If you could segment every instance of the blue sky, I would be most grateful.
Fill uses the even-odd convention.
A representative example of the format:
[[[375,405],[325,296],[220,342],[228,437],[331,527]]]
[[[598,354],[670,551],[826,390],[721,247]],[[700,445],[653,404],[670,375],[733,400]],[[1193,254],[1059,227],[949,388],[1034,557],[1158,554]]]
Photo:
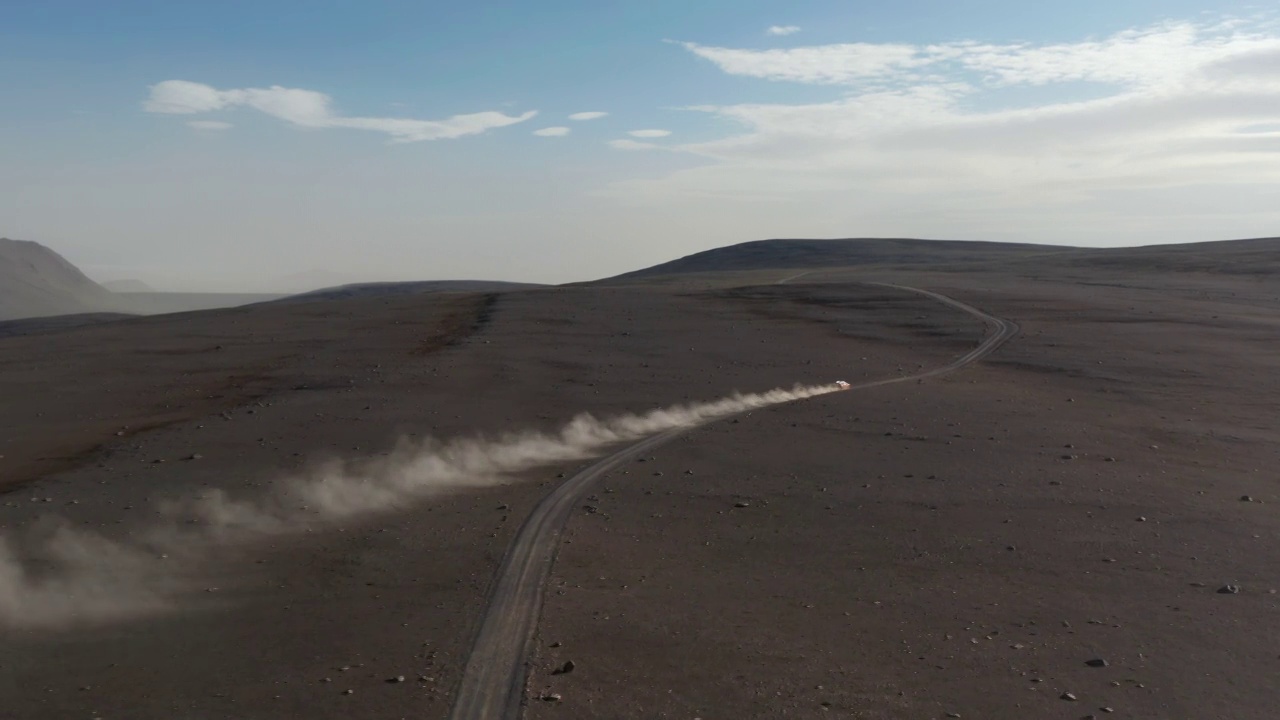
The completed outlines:
[[[913,236],[1113,245],[1271,235],[1280,229],[1280,34],[1275,15],[1257,3],[1125,2],[1030,3],[705,1],[489,3],[280,1],[197,3],[6,0],[0,14],[0,235],[44,241],[102,280],[135,278],[173,289],[269,289],[365,279],[477,277],[558,282],[604,276],[711,247],[765,237]]]

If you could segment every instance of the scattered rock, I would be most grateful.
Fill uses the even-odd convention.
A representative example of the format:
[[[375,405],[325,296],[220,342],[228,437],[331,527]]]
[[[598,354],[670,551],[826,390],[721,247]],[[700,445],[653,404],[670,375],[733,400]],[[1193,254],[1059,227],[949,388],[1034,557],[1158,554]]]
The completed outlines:
[[[1059,696],[1061,700],[1072,701],[1076,701],[1079,699],[1073,693],[1069,692],[1064,692]]]
[[[1253,498],[1249,495],[1241,495],[1240,500],[1242,502],[1253,502]]]
[[[1240,591],[1240,587],[1236,585],[1228,584],[1221,587],[1217,590],[1217,593],[1222,594],[1238,594]]]
[[[575,663],[570,660],[564,663],[552,671],[553,675],[567,674],[573,671],[575,667]]]
[[[540,699],[547,702],[558,702],[562,700],[562,696],[558,693],[546,693],[541,696]]]
[[[750,503],[745,501],[739,501],[734,504],[734,508],[746,508],[750,507]]]
[[[1109,664],[1107,660],[1100,658],[1089,659],[1085,664],[1088,666],[1098,668],[1107,667]]]
[[[550,643],[549,647],[553,648],[557,648],[562,647],[562,643],[558,641],[557,641]]]
[[[401,675],[388,678],[386,682],[391,683],[401,683],[405,682],[405,676]]]
[[[341,695],[349,695],[347,696],[354,694],[354,690],[350,689],[347,689],[342,691]]]

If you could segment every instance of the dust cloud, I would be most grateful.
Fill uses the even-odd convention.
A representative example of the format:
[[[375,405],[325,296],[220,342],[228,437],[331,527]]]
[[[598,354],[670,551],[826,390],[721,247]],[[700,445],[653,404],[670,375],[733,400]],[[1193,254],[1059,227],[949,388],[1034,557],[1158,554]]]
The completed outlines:
[[[387,457],[354,461],[330,461],[302,475],[283,479],[261,497],[233,498],[218,490],[162,504],[160,522],[123,542],[71,527],[67,522],[49,518],[17,539],[0,536],[0,628],[56,628],[121,620],[171,609],[196,579],[196,567],[220,547],[248,543],[264,537],[308,531],[342,520],[408,507],[440,494],[513,482],[515,475],[538,467],[599,456],[608,448],[674,429],[689,428],[742,412],[839,391],[846,386],[831,384],[735,395],[711,402],[685,404],[601,420],[587,414],[577,416],[556,433],[520,432],[496,437],[401,442]]]

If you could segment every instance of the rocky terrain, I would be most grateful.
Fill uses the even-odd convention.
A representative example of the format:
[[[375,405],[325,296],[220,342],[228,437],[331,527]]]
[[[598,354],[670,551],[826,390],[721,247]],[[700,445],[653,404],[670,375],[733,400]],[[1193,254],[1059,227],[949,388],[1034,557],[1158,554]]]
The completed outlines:
[[[375,478],[434,447],[424,439],[485,438],[490,448],[516,430],[556,431],[583,411],[602,418],[802,382],[877,380],[944,365],[976,345],[985,329],[969,316],[916,295],[860,284],[871,279],[937,290],[1019,323],[1022,333],[991,358],[947,377],[811,398],[698,428],[612,474],[569,523],[548,590],[528,687],[527,717],[1266,718],[1279,699],[1272,680],[1280,662],[1268,629],[1280,602],[1280,556],[1275,552],[1277,487],[1276,275],[1239,271],[1274,260],[1273,240],[1169,251],[994,251],[971,262],[889,260],[843,266],[727,259],[731,272],[694,262],[691,271],[568,287],[439,293],[253,306],[0,337],[0,675],[6,687],[0,717],[260,718],[445,717],[496,566],[520,521],[550,486],[591,459],[571,458],[432,484],[371,511],[345,495],[349,510],[259,529],[172,508],[220,489],[236,509],[271,507],[280,487],[331,476],[336,458],[356,477]]]

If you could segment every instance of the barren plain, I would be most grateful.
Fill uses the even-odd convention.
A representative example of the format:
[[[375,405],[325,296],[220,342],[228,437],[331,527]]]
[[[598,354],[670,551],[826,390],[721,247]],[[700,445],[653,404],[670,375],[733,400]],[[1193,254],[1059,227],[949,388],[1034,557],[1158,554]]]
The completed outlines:
[[[504,548],[535,502],[589,458],[570,459],[474,482],[447,484],[372,512],[355,512],[244,537],[209,534],[164,558],[152,531],[174,521],[165,504],[217,490],[253,504],[286,479],[313,477],[333,458],[369,467],[398,456],[397,443],[557,430],[583,411],[603,418],[799,383],[875,380],[944,365],[978,344],[985,329],[968,315],[916,295],[858,284],[873,279],[939,291],[1020,324],[1021,334],[982,363],[945,377],[776,405],[697,428],[611,475],[570,523],[550,583],[528,680],[528,718],[858,717],[863,718],[1266,718],[1277,704],[1279,586],[1277,444],[1280,284],[1266,276],[1113,267],[1083,273],[1058,266],[906,272],[884,267],[816,271],[780,285],[795,269],[710,273],[547,289],[340,300],[161,316],[0,338],[0,533],[0,718],[444,718]]]

